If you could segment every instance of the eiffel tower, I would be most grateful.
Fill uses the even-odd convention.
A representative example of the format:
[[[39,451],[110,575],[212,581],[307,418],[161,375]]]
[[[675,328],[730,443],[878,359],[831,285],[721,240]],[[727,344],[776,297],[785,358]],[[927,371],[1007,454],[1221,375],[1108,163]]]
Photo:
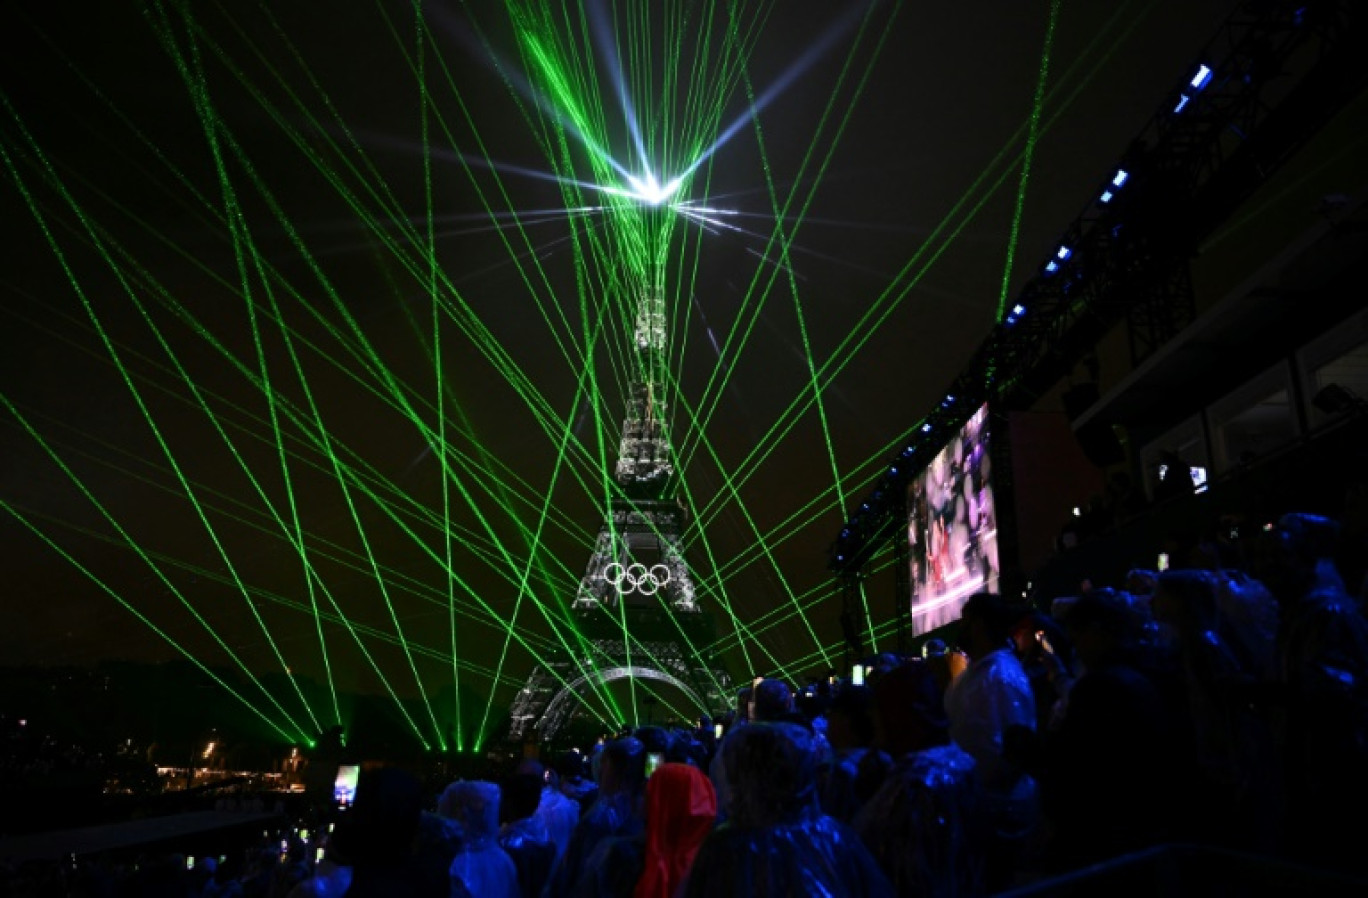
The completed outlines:
[[[698,656],[696,647],[714,642],[712,618],[700,608],[680,543],[688,512],[673,494],[675,481],[662,396],[666,342],[664,302],[659,291],[644,290],[638,303],[634,334],[637,376],[631,386],[614,475],[617,488],[570,609],[582,638],[576,655],[560,654],[537,666],[510,706],[510,741],[521,743],[550,740],[581,707],[581,697],[609,681],[625,678],[666,683],[683,692],[699,711],[719,711],[730,704],[731,681],[726,669],[713,659]]]

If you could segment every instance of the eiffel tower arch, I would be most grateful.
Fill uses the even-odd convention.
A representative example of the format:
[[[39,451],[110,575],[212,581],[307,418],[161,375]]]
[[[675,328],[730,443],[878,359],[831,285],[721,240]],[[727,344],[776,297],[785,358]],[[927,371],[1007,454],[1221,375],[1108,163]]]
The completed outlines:
[[[695,693],[689,685],[670,673],[651,668],[634,665],[596,670],[582,674],[556,694],[547,707],[544,716],[544,729],[559,730],[573,712],[576,697],[583,695],[584,688],[594,679],[601,686],[617,679],[627,678],[663,681],[674,686],[684,693],[697,707],[707,707],[703,699]]]
[[[731,705],[731,678],[717,658],[700,654],[716,641],[711,617],[701,608],[681,543],[688,514],[674,496],[675,476],[662,396],[665,333],[663,301],[658,291],[645,291],[638,303],[634,340],[637,359],[636,376],[630,387],[613,481],[616,488],[571,606],[578,636],[576,651],[554,655],[535,667],[510,706],[510,741],[551,740],[608,683],[625,678],[650,694],[654,685],[667,684],[687,698],[697,712],[717,712]]]
[[[714,713],[730,706],[732,682],[726,668],[715,660],[697,653],[715,638],[710,619],[699,611],[687,618],[661,610],[623,608],[629,638],[624,642],[621,620],[600,610],[597,616],[577,613],[582,630],[588,637],[584,651],[571,658],[564,656],[536,668],[515,699],[511,711],[510,739],[520,742],[552,740],[594,697],[593,692],[615,681],[630,680],[647,697],[664,685],[672,688],[692,706],[672,709],[683,714]]]

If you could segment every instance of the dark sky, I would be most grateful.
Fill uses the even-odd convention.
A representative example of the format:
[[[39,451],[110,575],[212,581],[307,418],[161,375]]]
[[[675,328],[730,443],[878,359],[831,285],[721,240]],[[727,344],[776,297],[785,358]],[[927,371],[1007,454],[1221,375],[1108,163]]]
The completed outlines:
[[[383,691],[376,666],[400,695],[451,688],[448,582],[441,569],[442,469],[429,441],[398,407],[401,395],[435,428],[432,304],[405,229],[426,233],[428,203],[409,3],[194,4],[190,19],[157,3],[22,2],[11,5],[0,42],[0,143],[6,156],[0,191],[6,264],[0,274],[0,538],[4,575],[0,658],[9,663],[88,664],[103,658],[161,659],[179,654],[157,630],[209,665],[272,672],[325,676],[312,604],[335,602],[359,626],[359,640],[335,621],[320,626],[338,688]],[[826,644],[839,642],[839,600],[827,592],[826,550],[844,518],[830,491],[837,470],[856,499],[898,439],[937,399],[993,324],[1011,237],[1020,166],[1003,164],[1023,149],[1052,4],[1043,1],[875,4],[861,41],[838,17],[853,4],[800,1],[743,7],[762,21],[747,68],[760,94],[824,39],[829,47],[760,112],[765,160],[749,125],[716,152],[706,202],[749,231],[678,229],[696,244],[697,278],[669,298],[692,309],[679,328],[676,373],[689,404],[716,398],[703,453],[684,471],[691,506],[716,509],[689,557],[723,635],[715,569],[735,614],[750,623],[809,594],[808,621]],[[573,400],[579,369],[552,337],[579,337],[579,298],[564,218],[528,214],[564,204],[555,187],[512,170],[550,167],[475,33],[517,70],[508,12],[495,3],[428,4],[429,52],[433,257],[477,324],[588,451],[568,470],[526,401],[453,318],[440,325],[449,447],[508,480],[511,495],[465,473],[474,511],[451,486],[458,631],[463,689],[487,696],[519,589],[544,497],[551,512],[530,567],[536,596],[557,609],[569,601],[602,514],[594,416]],[[1059,4],[1041,125],[1024,200],[1010,294],[1035,270],[1234,5],[1228,0]],[[775,225],[765,172],[780,192],[812,197],[791,254],[797,305],[787,277],[777,278],[723,385],[704,392],[751,281],[775,270],[759,258]],[[851,335],[868,338],[821,395],[834,462],[815,406],[808,408],[760,466],[740,467],[811,378]],[[473,155],[478,145],[505,173],[492,213],[519,212],[544,275],[525,281],[475,189],[494,184],[488,169],[462,170],[451,147]],[[234,199],[230,205],[176,55],[201,69]],[[809,630],[793,618],[759,636],[773,657],[815,668]],[[533,663],[517,640],[508,648],[496,708]],[[516,630],[536,646],[547,644],[550,628],[527,599],[516,610]],[[605,368],[603,433],[611,456],[623,400]],[[248,258],[249,307],[234,252],[233,229],[256,247],[271,293]],[[344,491],[309,415],[312,402],[338,460],[358,474]],[[311,596],[292,535],[296,514],[316,575]],[[725,123],[746,112],[743,88],[725,94]],[[833,94],[832,114],[849,119],[838,139],[819,123]],[[263,370],[280,402],[275,423],[260,381]],[[548,325],[537,304],[564,309],[566,324]],[[695,38],[707,4],[685,4]],[[889,312],[872,330],[857,323],[871,307]],[[914,283],[904,266],[935,258]],[[726,657],[741,674],[744,656],[732,646]],[[723,482],[744,474],[734,496]]]

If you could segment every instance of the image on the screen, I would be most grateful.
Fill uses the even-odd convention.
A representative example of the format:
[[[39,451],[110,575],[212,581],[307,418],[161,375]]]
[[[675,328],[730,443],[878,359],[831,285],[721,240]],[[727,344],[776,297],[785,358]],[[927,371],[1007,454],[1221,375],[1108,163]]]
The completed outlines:
[[[965,599],[979,591],[997,591],[999,570],[996,512],[993,499],[987,406],[982,406],[909,486],[908,497],[912,633],[916,636],[957,620]]]
[[[340,765],[334,787],[334,798],[339,807],[349,807],[354,800],[359,776],[359,765]]]

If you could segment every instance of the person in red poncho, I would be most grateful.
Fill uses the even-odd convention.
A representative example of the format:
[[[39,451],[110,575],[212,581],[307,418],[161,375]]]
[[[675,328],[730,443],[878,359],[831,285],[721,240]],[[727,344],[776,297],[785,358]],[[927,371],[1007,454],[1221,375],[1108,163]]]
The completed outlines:
[[[646,790],[647,808],[646,851],[643,870],[633,893],[633,898],[673,898],[688,872],[699,847],[714,825],[717,813],[716,795],[709,779],[701,770],[686,764],[668,763],[658,768],[648,781]]]
[[[696,767],[681,763],[664,763],[649,777],[645,791],[645,831],[632,835],[606,838],[599,843],[584,865],[584,871],[569,891],[561,894],[572,898],[675,898],[704,839],[713,828],[717,814],[716,794],[708,776]],[[551,898],[559,894],[550,888],[545,894]]]

